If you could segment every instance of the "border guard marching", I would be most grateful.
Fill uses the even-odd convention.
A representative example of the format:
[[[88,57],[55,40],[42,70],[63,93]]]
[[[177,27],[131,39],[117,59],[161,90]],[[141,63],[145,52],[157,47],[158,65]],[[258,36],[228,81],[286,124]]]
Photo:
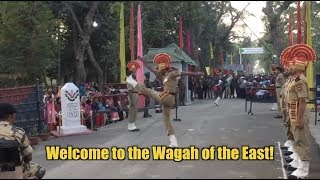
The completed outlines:
[[[170,66],[171,58],[168,54],[164,53],[159,53],[161,54],[156,55],[154,59],[154,63],[158,67],[155,69],[143,59],[140,57],[138,57],[146,66],[151,72],[155,73],[156,76],[161,77],[163,80],[164,87],[162,92],[158,92],[151,89],[145,87],[144,83],[138,83],[131,78],[127,82],[137,89],[140,90],[149,96],[158,101],[163,105],[163,117],[165,125],[167,135],[169,136],[170,143],[169,147],[178,147],[178,144],[175,135],[173,127],[170,120],[170,113],[171,109],[175,107],[175,97],[177,92],[178,78],[188,75],[195,76],[202,76],[204,73],[182,72],[175,68]]]

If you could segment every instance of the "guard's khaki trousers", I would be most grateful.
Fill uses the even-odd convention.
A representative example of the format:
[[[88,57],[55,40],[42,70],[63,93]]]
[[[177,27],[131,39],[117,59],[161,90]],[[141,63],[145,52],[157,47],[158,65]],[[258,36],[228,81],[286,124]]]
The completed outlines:
[[[304,126],[301,130],[299,127],[291,127],[291,130],[294,137],[294,142],[293,147],[295,151],[298,155],[301,160],[304,161],[309,161],[311,157],[310,146],[310,133],[308,123],[309,125],[309,120],[308,115],[305,115],[304,118]]]
[[[128,94],[129,106],[129,110],[128,119],[129,123],[134,123],[137,117],[138,109],[138,104],[137,106],[138,98],[138,93],[133,93],[129,92]]]
[[[160,99],[159,94],[160,96],[160,92],[156,91],[155,91],[152,89],[147,88],[143,83],[138,83],[136,88],[138,91],[142,91],[144,93],[148,96],[159,102],[163,105],[163,118],[166,130],[167,136],[172,135],[174,134],[174,130],[170,119],[170,112],[173,106],[174,108],[175,106],[175,96],[171,95],[169,95]]]

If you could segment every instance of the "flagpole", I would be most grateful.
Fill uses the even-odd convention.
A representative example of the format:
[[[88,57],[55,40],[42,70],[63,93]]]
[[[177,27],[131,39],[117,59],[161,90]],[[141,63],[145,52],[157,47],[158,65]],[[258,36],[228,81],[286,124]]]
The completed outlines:
[[[141,8],[141,2],[139,2],[137,10],[137,56],[143,57],[143,48],[142,25]],[[144,82],[144,66],[142,61],[138,60],[140,67],[137,71],[137,78],[138,82]],[[145,105],[144,96],[140,95],[138,99],[138,107],[140,108],[144,108]]]
[[[123,3],[121,3],[120,16],[120,51],[119,55],[120,63],[120,81],[121,83],[125,83],[126,71],[125,54],[125,43],[124,26],[124,7]]]
[[[311,31],[312,23],[312,16],[311,5],[311,1],[305,1],[306,5],[305,13],[306,31],[306,42],[311,48],[312,46],[312,29]],[[309,67],[308,65],[306,73],[307,83],[309,88],[313,88],[315,86],[314,83],[314,64],[313,62],[309,62]],[[310,91],[309,93],[310,95],[309,99],[313,99],[315,93]],[[314,106],[313,104],[308,104],[308,108],[310,109],[315,107]]]

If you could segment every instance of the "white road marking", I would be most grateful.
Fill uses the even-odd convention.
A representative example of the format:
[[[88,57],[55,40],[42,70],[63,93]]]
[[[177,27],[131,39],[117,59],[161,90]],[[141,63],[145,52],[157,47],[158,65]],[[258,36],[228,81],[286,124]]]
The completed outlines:
[[[282,169],[283,173],[283,177],[284,179],[288,179],[287,175],[284,168],[284,165],[283,160],[284,162],[283,156],[281,152],[281,149],[280,142],[278,142],[278,148],[280,152],[281,162]]]

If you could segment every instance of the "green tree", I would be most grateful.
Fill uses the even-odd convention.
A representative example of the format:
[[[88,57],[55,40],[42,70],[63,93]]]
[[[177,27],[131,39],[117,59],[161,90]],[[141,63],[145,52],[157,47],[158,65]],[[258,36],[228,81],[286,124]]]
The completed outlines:
[[[51,65],[54,61],[57,48],[54,43],[54,41],[58,32],[59,20],[54,17],[46,2],[38,2],[34,1],[30,2],[16,2],[4,1],[0,3],[0,21],[1,25],[0,34],[0,56],[1,72],[5,72],[9,74],[14,74],[17,84],[18,85],[33,84],[36,78],[43,79],[46,73],[46,67]]]

